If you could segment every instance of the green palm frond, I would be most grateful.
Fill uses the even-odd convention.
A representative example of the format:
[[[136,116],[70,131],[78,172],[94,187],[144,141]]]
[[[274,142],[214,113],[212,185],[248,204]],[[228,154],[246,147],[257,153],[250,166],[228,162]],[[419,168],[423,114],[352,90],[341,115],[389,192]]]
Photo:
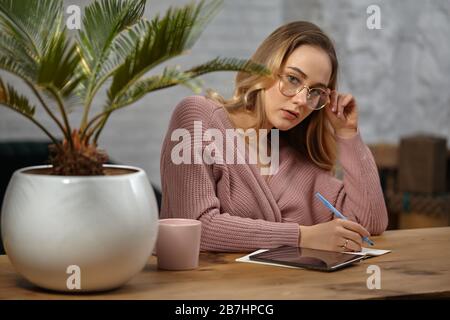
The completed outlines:
[[[96,141],[108,118],[111,113],[116,110],[127,106],[135,102],[150,92],[166,88],[177,85],[182,85],[186,86],[195,92],[200,92],[202,85],[202,81],[195,78],[201,75],[213,72],[224,71],[239,71],[262,75],[270,75],[270,71],[264,65],[256,63],[250,60],[231,58],[224,58],[218,57],[210,61],[192,68],[186,71],[180,71],[178,67],[166,67],[161,75],[152,76],[152,77],[138,81],[129,87],[114,104],[109,105],[104,108],[103,112],[99,114],[90,121],[88,127],[97,122],[94,128],[90,132],[90,136],[95,130],[95,141]]]
[[[263,75],[269,75],[270,71],[263,65],[254,62],[250,60],[231,58],[222,58],[218,57],[210,61],[192,68],[186,71],[180,71],[178,67],[166,67],[161,75],[152,76],[152,77],[138,81],[129,88],[121,97],[116,105],[106,107],[105,111],[109,112],[128,105],[138,100],[148,93],[177,85],[183,85],[189,88],[196,93],[200,93],[202,86],[202,82],[197,77],[208,73],[222,71],[237,71],[246,72]]]
[[[79,42],[82,56],[87,69],[88,80],[95,83],[101,76],[107,73],[104,68],[108,69],[108,57],[115,54],[112,52],[114,40],[121,32],[138,22],[142,17],[145,7],[145,0],[104,0],[95,2],[86,7],[83,19],[83,26],[79,34]]]
[[[72,131],[68,116],[67,101],[75,99],[74,92],[78,85],[85,75],[80,72],[80,56],[76,45],[72,43],[67,37],[65,28],[60,32],[56,33],[49,39],[49,43],[42,57],[39,66],[38,75],[36,81],[37,86],[51,97],[56,103],[64,124],[61,128],[71,147],[73,147],[73,141],[70,136]],[[43,106],[50,115],[48,107]],[[55,122],[57,121],[55,117],[51,115]],[[41,100],[41,104],[45,105],[45,102]]]
[[[83,20],[83,26],[79,34],[81,47],[89,65],[93,69],[98,62],[98,58],[104,57],[111,45],[114,39],[121,31],[137,22],[142,17],[145,7],[145,0],[102,0],[91,4],[85,8]]]
[[[146,31],[147,30],[148,22],[146,19],[142,18],[141,20],[126,30],[120,33],[114,40],[112,44],[112,48],[108,57],[109,58],[105,60],[99,73],[99,77],[102,78],[109,77],[120,65],[124,63],[127,58],[133,51],[137,44],[139,40]]]
[[[53,38],[49,39],[49,43],[47,49],[43,54],[39,68],[37,79],[38,85],[47,89],[56,90],[61,97],[65,98],[71,95],[83,76],[81,73],[77,72],[80,61],[80,56],[75,45],[71,43],[67,37],[65,30],[61,32],[54,34]]]
[[[31,53],[28,48],[23,46],[23,44],[14,37],[6,33],[1,32],[0,35],[0,57],[6,57],[12,60],[16,61],[17,64],[25,64],[29,67],[35,69],[36,62],[33,58]]]
[[[64,16],[62,0],[0,0],[0,28],[1,32],[9,35],[17,39],[32,55],[37,61],[46,50],[50,38],[63,27],[63,20]]]
[[[179,67],[166,67],[161,75],[156,75],[146,79],[141,80],[132,85],[121,97],[117,104],[117,105],[106,107],[104,111],[109,112],[114,110],[131,104],[143,97],[146,94],[153,91],[159,90],[177,85],[184,85],[198,94],[201,90],[202,84],[201,80],[193,78],[191,74],[179,70]]]
[[[138,42],[147,31],[149,21],[143,17],[143,18],[124,32],[123,32],[116,37],[113,44],[114,48],[114,52],[120,57],[125,58],[131,53]],[[125,60],[124,58],[122,62]]]
[[[79,33],[79,38],[80,52],[82,59],[82,69],[85,75],[85,79],[76,92],[81,96],[85,103],[85,109],[83,113],[81,128],[86,125],[91,103],[95,94],[98,90],[111,74],[112,70],[126,59],[118,59],[114,49],[114,42],[116,38],[128,28],[140,21],[144,12],[146,0],[104,0],[95,2],[86,7],[83,20],[83,27]]]
[[[7,71],[17,76],[26,81],[31,82],[35,79],[37,71],[35,65],[29,65],[25,63],[20,63],[22,62],[8,56],[4,56],[0,55],[0,69]]]
[[[190,49],[197,41],[209,22],[217,15],[220,9],[223,4],[223,0],[215,0],[208,2],[202,0],[196,7],[194,3],[190,4],[195,7],[193,15],[194,19],[193,21],[193,25],[189,26],[189,34],[186,40],[185,45],[186,49]]]
[[[34,118],[36,107],[30,103],[27,97],[18,93],[12,86],[3,82],[2,78],[0,78],[0,104],[26,117],[36,125],[57,145],[57,139],[38,121]]]
[[[28,117],[33,117],[35,113],[35,106],[31,105],[27,97],[20,95],[10,84],[5,84],[0,77],[0,104],[1,104],[11,109]]]
[[[226,58],[216,57],[216,58],[200,65],[194,67],[184,72],[191,74],[192,77],[197,77],[204,74],[213,72],[222,71],[238,71],[257,74],[264,75],[270,75],[270,72],[264,65],[256,63],[250,60],[231,58]]]
[[[80,81],[79,72],[75,72],[79,64],[79,60],[75,45],[70,45],[65,31],[63,19],[64,15],[62,0],[0,0],[0,64],[1,68],[15,74],[25,80],[28,85],[37,85],[41,88],[51,88],[64,98],[69,96]]]
[[[159,65],[188,51],[196,42],[208,23],[219,10],[223,0],[200,0],[181,7],[171,7],[163,14],[147,21],[143,16],[147,0],[93,0],[85,7],[82,27],[77,37],[69,38],[65,25],[64,0],[0,0],[0,69],[19,77],[37,98],[39,104],[61,130],[71,153],[77,149],[76,139],[96,148],[97,140],[110,115],[113,111],[132,104],[150,92],[178,85],[184,85],[196,92],[200,91],[203,83],[197,77],[211,72],[222,71],[239,71],[265,75],[270,74],[265,67],[251,61],[219,57],[184,71],[177,67],[166,67],[161,74],[144,78],[145,74]],[[30,103],[27,97],[20,94],[10,85],[6,84],[0,78],[0,103],[28,118],[43,130],[65,154],[62,145],[34,117],[36,107]],[[70,102],[80,102],[80,97],[84,109],[80,128],[72,131],[67,113]],[[91,118],[88,113],[95,96],[108,80],[106,108]],[[54,111],[55,105],[60,113],[60,118]]]
[[[67,136],[70,132],[66,112],[62,103],[58,99],[58,106],[66,125],[65,129],[44,100],[41,91],[46,90],[62,99],[69,96],[79,81],[73,66],[78,64],[77,60],[73,53],[75,46],[70,47],[63,24],[63,2],[59,0],[0,0],[0,68],[20,77],[36,96],[47,113]],[[29,118],[35,123],[35,119]]]
[[[132,52],[114,74],[112,83],[108,91],[109,104],[112,104],[117,99],[135,82],[145,73],[161,63],[179,55],[191,48],[202,32],[206,24],[217,11],[221,1],[216,0],[206,5],[202,0],[198,5],[192,4],[179,8],[169,8],[162,19],[158,16],[151,21],[144,23],[142,36],[136,44]]]

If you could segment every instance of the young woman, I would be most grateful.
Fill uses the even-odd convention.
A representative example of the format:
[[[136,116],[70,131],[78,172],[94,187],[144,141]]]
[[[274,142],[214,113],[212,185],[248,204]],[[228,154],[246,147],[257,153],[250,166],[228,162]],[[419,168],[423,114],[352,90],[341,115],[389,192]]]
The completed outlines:
[[[332,42],[315,24],[299,21],[281,26],[264,40],[251,59],[267,66],[272,75],[266,76],[237,73],[234,96],[228,100],[213,92],[206,97],[193,96],[183,99],[174,110],[162,148],[161,161],[162,201],[161,218],[175,217],[197,219],[202,222],[201,249],[211,251],[244,251],[288,245],[333,251],[361,251],[362,237],[381,234],[387,227],[387,212],[376,166],[372,154],[362,140],[358,128],[358,106],[353,95],[336,92],[338,63]],[[205,151],[210,143],[189,137],[202,136],[211,128],[226,136],[226,130],[238,128],[245,130],[252,128],[259,132],[268,132],[264,129],[279,130],[279,135],[267,134],[269,153],[278,152],[280,165],[274,174],[262,175],[260,169],[268,165],[258,157],[257,163],[199,162],[186,163],[174,160],[174,155],[180,151],[180,144],[187,148],[184,152],[195,150]],[[330,211],[314,196],[318,191],[350,220],[335,219]],[[343,181],[336,178],[333,172],[338,159],[344,175]],[[185,135],[174,134],[177,129],[182,129]],[[274,144],[272,140],[279,136],[279,144]]]

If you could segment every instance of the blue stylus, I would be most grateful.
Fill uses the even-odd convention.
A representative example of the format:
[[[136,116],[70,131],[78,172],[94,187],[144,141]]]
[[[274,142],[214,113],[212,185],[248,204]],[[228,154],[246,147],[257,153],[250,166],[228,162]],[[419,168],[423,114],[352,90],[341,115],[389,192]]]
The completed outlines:
[[[318,192],[315,194],[318,199],[328,208],[339,218],[345,220],[349,220],[341,213],[330,203]],[[374,242],[367,237],[363,237],[362,239],[370,245],[373,246],[374,244]]]

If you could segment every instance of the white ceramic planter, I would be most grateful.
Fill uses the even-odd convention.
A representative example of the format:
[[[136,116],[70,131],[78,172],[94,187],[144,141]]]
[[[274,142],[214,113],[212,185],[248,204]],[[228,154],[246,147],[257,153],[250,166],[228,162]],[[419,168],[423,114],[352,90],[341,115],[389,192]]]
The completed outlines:
[[[1,224],[3,241],[7,255],[18,273],[37,286],[53,290],[73,292],[107,290],[123,285],[144,267],[155,245],[158,227],[158,208],[153,190],[144,171],[139,168],[107,165],[106,167],[133,170],[133,172],[114,176],[59,176],[35,174],[29,173],[30,169],[44,169],[50,166],[28,167],[15,172],[8,186],[3,203]],[[73,280],[79,273],[81,289],[67,287],[67,283]],[[80,273],[67,268],[74,265],[79,266]]]

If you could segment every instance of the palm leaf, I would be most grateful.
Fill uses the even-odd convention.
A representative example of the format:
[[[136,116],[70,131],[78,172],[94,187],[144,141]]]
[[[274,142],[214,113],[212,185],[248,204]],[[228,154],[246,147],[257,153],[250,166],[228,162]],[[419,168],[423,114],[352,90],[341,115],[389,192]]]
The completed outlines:
[[[134,24],[142,17],[145,6],[145,0],[101,0],[93,3],[86,7],[83,19],[83,27],[79,34],[81,47],[84,52],[88,54],[87,58],[91,58],[87,62],[95,63],[96,58],[103,56],[105,51],[107,51],[116,35],[126,28]]]
[[[11,85],[5,84],[0,77],[0,104],[26,117],[41,129],[53,142],[57,146],[58,142],[54,136],[38,121],[34,118],[36,107],[30,103],[27,97],[18,93]]]
[[[61,32],[54,34],[53,38],[49,39],[49,44],[42,56],[38,71],[37,82],[40,86],[47,89],[56,90],[61,97],[65,98],[70,97],[76,87],[83,77],[78,68],[80,63],[80,56],[77,50],[77,47],[68,40],[65,30]]]
[[[221,1],[216,0],[205,6],[205,2],[201,1],[198,5],[190,4],[180,8],[169,8],[163,18],[157,16],[150,22],[144,22],[141,26],[143,33],[138,42],[134,45],[133,52],[129,54],[124,63],[115,71],[112,83],[108,91],[109,104],[112,104],[117,99],[134,83],[145,73],[163,62],[179,55],[191,48],[202,32],[206,24],[217,11]]]
[[[194,17],[195,25],[191,26],[185,45],[187,49],[191,48],[196,42],[199,38],[207,25],[219,11],[224,1],[220,0],[211,1],[208,3],[202,0],[196,8],[195,6],[195,11],[193,15]]]
[[[109,77],[120,65],[124,63],[127,58],[133,51],[135,47],[139,40],[146,31],[147,29],[148,21],[143,18],[141,20],[129,28],[128,28],[116,36],[113,41],[111,50],[107,59],[103,61],[102,69],[99,72],[99,77],[104,79]]]
[[[46,93],[55,100],[62,117],[64,124],[61,128],[70,144],[73,148],[73,142],[71,138],[71,126],[67,115],[69,111],[63,100],[75,100],[74,91],[85,75],[80,72],[80,56],[76,46],[68,40],[65,28],[60,32],[55,34],[49,40],[48,46],[42,57],[39,67],[38,76],[36,81],[39,87],[45,90]]]
[[[35,79],[37,71],[35,65],[29,65],[21,62],[8,56],[0,56],[0,69],[7,71],[21,78],[22,79],[31,83]]]
[[[247,60],[218,58],[184,71],[171,67],[166,67],[161,74],[142,79],[141,77],[158,65],[182,54],[191,49],[212,17],[218,12],[222,0],[201,0],[198,4],[192,3],[180,8],[169,8],[165,14],[148,21],[143,18],[146,0],[97,0],[86,7],[83,18],[83,26],[74,44],[68,37],[64,22],[63,0],[0,0],[0,68],[18,76],[28,85],[50,117],[58,124],[69,143],[73,147],[72,132],[67,115],[66,106],[76,94],[82,97],[85,106],[80,133],[88,135],[88,140],[95,133],[95,143],[111,112],[117,109],[131,104],[150,92],[177,85],[184,85],[195,91],[201,90],[201,81],[196,78],[207,73],[218,71],[236,71],[266,74],[269,72],[262,66]],[[56,141],[40,123],[34,119],[35,107],[31,105],[26,96],[21,95],[11,86],[5,84],[0,78],[0,103],[27,117],[42,129],[51,138]],[[89,108],[94,97],[103,84],[112,77],[108,93],[107,107],[88,122]],[[63,123],[54,115],[46,100],[41,96],[43,91],[55,102],[61,113]]]
[[[50,38],[57,32],[62,29],[64,16],[62,0],[0,0],[0,30],[4,33],[17,39],[37,61],[41,57],[46,50]]]
[[[208,73],[220,71],[238,71],[263,75],[270,75],[270,71],[264,65],[256,63],[250,60],[231,58],[226,58],[216,57],[216,58],[200,65],[194,67],[184,72],[191,74],[192,77],[196,77]]]
[[[36,62],[33,58],[31,52],[28,51],[28,48],[24,47],[21,42],[14,37],[6,33],[0,33],[0,57],[6,57],[12,60],[16,61],[17,64],[24,65],[33,69],[35,69]],[[31,73],[29,76],[32,77]]]
[[[0,77],[0,104],[1,104],[19,113],[28,117],[33,117],[35,113],[35,106],[31,105],[27,97],[20,95],[10,84],[5,84]]]
[[[143,18],[137,22],[137,23],[126,30],[120,33],[114,40],[112,44],[112,48],[109,55],[107,59],[103,61],[102,69],[99,72],[99,76],[101,84],[114,73],[129,57],[135,50],[135,48],[142,37],[142,35],[148,32],[149,24],[148,20]]]
[[[83,27],[79,34],[79,41],[84,67],[87,77],[84,87],[90,91],[85,93],[89,100],[94,85],[98,83],[100,78],[107,74],[112,68],[108,58],[112,55],[114,57],[113,47],[114,39],[127,28],[138,22],[141,18],[144,12],[146,0],[128,0],[124,1],[118,0],[104,0],[95,2],[86,7],[83,19]]]
[[[117,104],[105,108],[105,111],[109,112],[128,105],[138,100],[148,93],[177,85],[183,85],[189,88],[196,93],[200,92],[202,87],[202,82],[195,77],[205,74],[220,71],[237,71],[265,75],[269,75],[270,71],[263,65],[254,62],[250,60],[246,60],[231,58],[222,58],[218,57],[210,61],[192,68],[186,71],[180,71],[178,67],[165,68],[162,74],[138,81],[129,88],[121,97]]]
[[[94,129],[96,132],[94,140],[96,142],[108,118],[113,111],[127,106],[135,102],[150,92],[181,84],[184,85],[197,92],[201,89],[201,82],[195,78],[206,73],[221,71],[237,71],[263,75],[270,75],[270,71],[264,65],[256,63],[250,60],[245,60],[233,58],[222,58],[218,57],[210,61],[192,68],[186,71],[181,71],[177,68],[165,68],[162,74],[138,81],[129,87],[114,104],[109,105],[104,108],[103,112],[91,120],[91,125],[99,119],[99,121]]]
[[[0,38],[0,67],[19,76],[28,82],[37,84],[42,87],[47,88],[51,87],[59,93],[64,98],[69,96],[78,84],[81,78],[78,71],[79,59],[75,46],[70,44],[63,26],[63,2],[59,0],[0,0],[0,28],[2,32]]]
[[[121,98],[116,105],[106,107],[103,111],[109,112],[126,106],[138,100],[148,93],[154,91],[159,90],[177,85],[183,85],[196,92],[200,92],[202,85],[201,81],[198,79],[194,79],[190,73],[180,71],[178,67],[166,67],[161,75],[156,75],[146,79],[141,80],[132,85],[121,97]]]

